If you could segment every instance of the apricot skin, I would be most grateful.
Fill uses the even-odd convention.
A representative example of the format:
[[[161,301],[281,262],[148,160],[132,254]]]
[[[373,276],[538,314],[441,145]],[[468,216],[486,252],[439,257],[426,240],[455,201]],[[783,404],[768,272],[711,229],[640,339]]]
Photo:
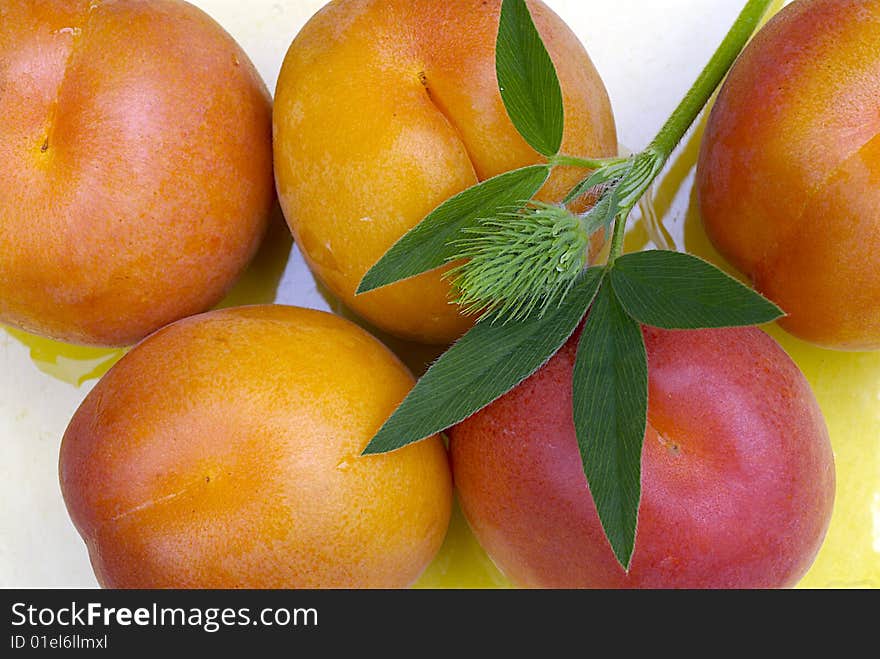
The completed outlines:
[[[642,460],[642,492],[635,550],[629,575],[618,564],[604,536],[582,467],[571,413],[571,377],[577,341],[571,340],[549,364],[517,389],[450,431],[453,476],[464,512],[481,544],[510,579],[520,586],[563,588],[760,588],[794,586],[810,566],[824,538],[833,505],[835,478],[833,457],[823,417],[803,375],[773,340],[757,329],[674,332],[644,330],[649,360],[649,415]]]
[[[789,314],[781,326],[798,337],[826,347],[849,350],[880,349],[880,110],[880,1],[801,0],[786,7],[760,31],[734,67],[712,111],[702,145],[697,180],[701,212],[708,235],[721,254],[754,281],[756,288],[775,301]]]
[[[386,456],[359,457],[367,442],[413,386],[412,376],[384,346],[352,323],[329,314],[290,307],[266,306],[219,311],[185,319],[157,332],[126,355],[93,389],[73,418],[61,444],[60,486],[73,522],[85,541],[100,585],[115,588],[295,588],[404,587],[414,582],[441,545],[448,524],[451,504],[451,480],[445,448],[437,437]]]
[[[264,233],[275,196],[272,172],[270,95],[255,69],[231,37],[202,11],[177,0],[94,2],[87,0],[21,0],[0,6],[0,297],[0,321],[34,333],[73,343],[114,346],[129,345],[169,322],[206,310],[220,301],[253,256]]]
[[[494,53],[501,1],[463,0],[337,0],[324,7],[302,30],[289,48],[278,82],[273,116],[276,181],[282,208],[298,244],[314,273],[344,304],[374,325],[399,337],[427,343],[447,343],[459,337],[473,323],[449,303],[449,283],[436,271],[359,297],[354,294],[363,275],[398,239],[443,201],[479,181],[542,160],[517,133],[507,115],[497,88]],[[528,3],[558,69],[564,94],[566,121],[563,151],[572,155],[609,156],[617,154],[616,132],[607,93],[584,48],[564,23],[541,2]],[[540,193],[545,201],[559,200],[586,172],[561,168]]]

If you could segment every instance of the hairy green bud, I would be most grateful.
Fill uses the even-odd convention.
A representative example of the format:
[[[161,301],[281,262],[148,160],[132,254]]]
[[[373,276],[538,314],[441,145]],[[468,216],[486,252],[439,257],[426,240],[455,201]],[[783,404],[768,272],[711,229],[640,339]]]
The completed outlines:
[[[531,316],[536,310],[541,316],[555,304],[560,304],[581,271],[587,266],[590,234],[582,219],[564,207],[532,201],[520,211],[500,213],[495,217],[481,221],[478,226],[466,230],[467,237],[458,241],[456,259],[468,259],[449,273],[457,294],[457,300],[466,314],[493,315],[494,319],[505,321]]]

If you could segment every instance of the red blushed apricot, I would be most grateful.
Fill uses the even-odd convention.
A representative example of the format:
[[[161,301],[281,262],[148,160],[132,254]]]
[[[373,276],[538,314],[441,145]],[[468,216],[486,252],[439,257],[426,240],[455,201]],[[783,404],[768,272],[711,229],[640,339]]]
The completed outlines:
[[[449,301],[449,282],[436,271],[358,297],[354,294],[364,274],[401,237],[443,201],[482,180],[544,160],[520,136],[508,117],[499,92],[495,67],[495,48],[501,0],[336,0],[315,15],[292,42],[278,80],[273,117],[276,179],[282,208],[298,244],[315,275],[351,309],[381,329],[403,338],[428,343],[448,343],[462,335],[474,322]],[[567,154],[598,157],[617,155],[616,131],[607,92],[585,49],[565,23],[539,0],[529,0],[529,7],[557,68],[563,92],[566,120],[562,150]],[[560,167],[539,195],[545,201],[559,201],[585,172]]]
[[[642,460],[642,494],[634,555],[629,574],[620,567],[605,537],[583,471],[571,413],[571,379],[577,341],[572,340],[543,369],[507,395],[450,431],[450,446],[454,479],[464,512],[479,541],[507,576],[520,586],[563,588],[760,588],[794,586],[813,562],[829,524],[835,489],[834,461],[824,420],[808,384],[796,366],[774,341],[757,329],[674,332],[645,329],[649,366],[649,415]]]
[[[81,344],[129,345],[171,321],[208,309],[219,302],[252,258],[264,233],[274,198],[271,149],[271,99],[258,73],[233,39],[202,11],[180,0],[19,0],[0,4],[0,237],[0,321],[48,337]]]
[[[842,349],[880,349],[880,35],[880,1],[798,0],[784,9],[755,37],[731,72],[709,119],[699,160],[697,182],[701,211],[708,235],[718,250],[789,314],[780,324],[797,336],[827,347]]]

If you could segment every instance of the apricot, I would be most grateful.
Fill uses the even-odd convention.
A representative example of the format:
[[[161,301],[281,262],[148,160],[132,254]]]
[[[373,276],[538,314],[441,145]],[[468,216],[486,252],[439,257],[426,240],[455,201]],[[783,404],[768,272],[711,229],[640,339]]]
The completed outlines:
[[[564,588],[766,588],[794,586],[813,562],[829,525],[835,490],[834,460],[823,416],[804,376],[779,346],[763,332],[753,328],[679,332],[644,329],[649,365],[649,413],[642,459],[642,492],[634,553],[629,574],[619,565],[605,537],[584,474],[572,417],[572,371],[577,345],[574,338],[541,371],[494,404],[450,430],[453,477],[466,516],[479,541],[503,572],[520,586]]]
[[[832,349],[880,349],[880,103],[880,1],[800,0],[786,7],[758,33],[733,69],[711,113],[700,153],[697,181],[700,206],[707,234],[720,252],[789,314],[781,326],[796,336]]]
[[[274,201],[271,152],[271,109],[269,92],[244,52],[222,28],[200,10],[182,1],[21,0],[0,6],[0,296],[0,321],[30,332],[74,343],[113,346],[130,345],[167,323],[214,306],[233,284],[258,248]]]
[[[501,2],[477,0],[336,0],[316,14],[294,40],[286,56],[278,81],[273,115],[276,181],[281,205],[296,240],[313,272],[343,303],[372,324],[398,337],[428,343],[447,343],[459,337],[473,322],[449,302],[449,283],[436,271],[357,297],[354,292],[366,271],[403,235],[443,201],[482,180],[542,160],[518,134],[504,108],[495,74],[495,46]],[[616,130],[606,90],[582,45],[561,19],[538,0],[528,4],[559,73],[566,112],[563,151],[572,155],[609,156],[617,154]],[[544,201],[558,201],[585,172],[561,168],[539,194]]]
[[[157,332],[127,354],[94,388],[72,419],[63,439],[60,457],[60,486],[73,522],[85,541],[100,585],[115,588],[295,588],[404,587],[414,582],[441,546],[451,513],[451,480],[445,448],[438,437],[387,456],[359,457],[369,440],[413,386],[412,376],[382,344],[352,323],[327,313],[282,306],[260,306],[217,311],[183,320]]]

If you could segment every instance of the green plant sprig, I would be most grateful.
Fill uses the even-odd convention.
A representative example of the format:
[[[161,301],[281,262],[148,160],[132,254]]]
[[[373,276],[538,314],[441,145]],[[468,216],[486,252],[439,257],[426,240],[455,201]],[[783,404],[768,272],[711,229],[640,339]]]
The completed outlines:
[[[497,321],[524,319],[535,313],[542,317],[555,304],[561,303],[584,268],[591,236],[603,225],[588,215],[576,216],[563,206],[530,201],[522,208],[500,213],[494,218],[481,220],[478,226],[464,230],[465,237],[458,241],[460,249],[452,260],[464,261],[446,274],[459,294],[457,300],[464,314],[487,314]]]
[[[661,171],[758,26],[773,0],[749,0],[731,30],[690,91],[646,149],[632,157],[590,159],[560,153],[565,115],[558,77],[524,0],[502,0],[496,49],[498,89],[514,127],[546,162],[491,178],[445,201],[400,240],[366,273],[357,292],[362,293],[456,262],[450,274],[464,312],[480,313],[480,321],[430,368],[365,449],[364,455],[393,451],[443,431],[483,409],[540,369],[583,324],[572,380],[573,419],[586,478],[610,546],[622,566],[628,571],[634,550],[641,489],[641,456],[648,411],[648,363],[641,325],[673,330],[759,325],[785,315],[778,307],[705,261],[683,253],[659,250],[623,255],[625,229],[629,214]],[[532,201],[556,167],[579,167],[589,171],[558,206]],[[612,230],[609,258],[603,266],[588,263],[590,236],[602,228]],[[570,212],[567,204],[589,193],[596,203],[581,215]]]

